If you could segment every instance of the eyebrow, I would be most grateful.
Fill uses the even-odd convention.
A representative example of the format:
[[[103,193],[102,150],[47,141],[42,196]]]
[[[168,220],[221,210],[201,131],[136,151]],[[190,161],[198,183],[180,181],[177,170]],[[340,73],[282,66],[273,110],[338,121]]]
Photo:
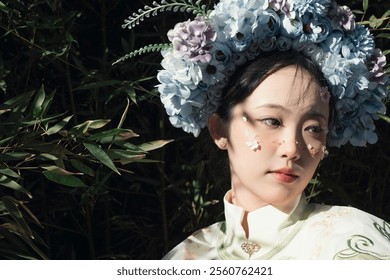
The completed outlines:
[[[283,106],[278,104],[267,103],[265,104],[264,104],[254,107],[255,109],[268,108],[281,110],[287,112],[291,112],[291,111]],[[327,119],[325,115],[317,111],[309,111],[309,112],[305,114],[310,117],[316,118],[320,118],[326,121],[327,121]]]
[[[254,107],[255,109],[266,108],[279,109],[285,111],[291,111],[281,105],[277,104],[267,103],[265,104],[264,104]]]

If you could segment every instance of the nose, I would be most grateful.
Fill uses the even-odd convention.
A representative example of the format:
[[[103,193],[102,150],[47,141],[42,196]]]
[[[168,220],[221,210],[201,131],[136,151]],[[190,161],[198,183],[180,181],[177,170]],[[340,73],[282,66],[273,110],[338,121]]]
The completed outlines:
[[[300,144],[302,144],[302,141],[300,141],[290,136],[289,138],[286,138],[279,141],[276,143],[279,145],[278,149],[278,153],[280,156],[289,160],[295,161],[299,159],[300,159],[301,155],[300,150]]]

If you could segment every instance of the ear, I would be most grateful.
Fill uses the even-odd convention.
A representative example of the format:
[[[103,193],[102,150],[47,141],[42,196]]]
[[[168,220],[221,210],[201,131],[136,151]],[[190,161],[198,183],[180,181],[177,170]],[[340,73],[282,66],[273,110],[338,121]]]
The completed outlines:
[[[225,150],[227,149],[227,139],[226,130],[222,120],[221,119],[218,114],[214,113],[209,117],[208,122],[208,128],[210,135],[214,142],[220,149]]]

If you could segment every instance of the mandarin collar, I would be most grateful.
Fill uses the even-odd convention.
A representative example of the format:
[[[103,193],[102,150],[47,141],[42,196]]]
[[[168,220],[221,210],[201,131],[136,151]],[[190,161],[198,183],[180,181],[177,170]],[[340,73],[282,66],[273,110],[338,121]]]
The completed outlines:
[[[294,206],[290,212],[286,213],[271,205],[268,205],[255,210],[248,213],[247,217],[248,221],[248,238],[246,238],[245,232],[242,226],[242,222],[245,212],[243,208],[232,203],[231,202],[231,191],[228,191],[224,197],[225,215],[225,231],[223,243],[223,247],[231,254],[239,258],[248,257],[246,253],[239,249],[237,249],[237,245],[241,246],[243,244],[247,242],[255,244],[261,248],[257,254],[263,254],[270,250],[283,240],[284,237],[287,236],[296,222],[300,220],[304,212],[307,202],[305,196],[303,195],[298,196],[294,202]]]

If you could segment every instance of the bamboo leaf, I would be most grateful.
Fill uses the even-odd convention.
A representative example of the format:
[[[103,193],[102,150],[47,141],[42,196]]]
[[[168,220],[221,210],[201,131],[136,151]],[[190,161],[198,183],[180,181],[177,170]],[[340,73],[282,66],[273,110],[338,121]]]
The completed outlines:
[[[104,151],[102,148],[95,144],[85,142],[84,145],[87,150],[98,160],[103,164],[112,170],[116,173],[120,175],[120,172],[119,172],[110,158]]]
[[[37,94],[34,100],[33,110],[33,114],[34,118],[37,118],[41,117],[41,114],[43,110],[42,106],[45,100],[46,95],[45,94],[44,88],[42,85],[41,87],[37,93]]]
[[[144,158],[145,156],[144,152],[140,154],[139,152],[131,151],[127,150],[111,149],[106,151],[107,155],[112,159],[116,160],[123,159],[127,159]]]
[[[143,163],[160,163],[163,161],[149,159],[145,159],[146,154],[144,154],[137,157],[125,159],[120,160],[120,162],[122,165],[126,165],[127,164],[136,162]]]
[[[43,174],[48,180],[58,184],[70,187],[88,187],[83,181],[76,177],[71,175],[61,175],[59,174],[55,171],[46,170],[42,172]]]
[[[0,109],[4,110],[5,109],[11,109],[13,113],[14,112],[24,112],[26,109],[28,105],[28,102],[33,94],[35,93],[33,92],[26,92],[28,93],[18,95],[15,97],[11,99],[4,101],[3,104],[0,105]]]
[[[90,141],[98,141],[102,143],[110,143],[114,141],[122,141],[133,137],[137,137],[140,136],[132,131],[132,130],[128,129],[124,129],[116,128],[118,129],[113,129],[94,134],[94,135],[89,136],[88,139]]]
[[[28,191],[15,181],[4,175],[0,175],[0,185],[1,185],[19,192],[25,193],[28,197],[32,198],[32,196],[30,192]]]
[[[6,175],[6,176],[15,178],[19,179],[20,177],[21,176],[14,171],[9,168],[2,168],[4,169],[0,169],[0,173]]]
[[[50,135],[54,134],[58,132],[64,128],[67,123],[68,125],[68,123],[73,116],[68,116],[59,122],[55,125],[49,128],[44,134],[46,135]]]
[[[83,173],[77,173],[71,172],[59,167],[54,165],[49,165],[51,166],[42,166],[43,169],[53,172],[59,175],[66,175],[64,176],[73,175],[83,175]]]
[[[145,151],[149,151],[154,150],[160,148],[173,141],[174,140],[157,140],[155,141],[147,142],[142,144],[138,146],[139,148]]]
[[[26,234],[31,237],[32,235],[31,229],[30,229],[25,220],[20,210],[18,209],[16,201],[13,197],[7,196],[1,198],[1,201],[3,205],[4,205],[8,212],[14,220],[22,229]]]
[[[84,122],[84,123],[74,126],[70,131],[72,133],[76,133],[81,131],[82,134],[84,134],[88,131],[101,128],[108,124],[111,121],[107,119],[100,119],[98,120],[89,120]]]
[[[95,172],[91,168],[80,161],[75,159],[72,159],[71,162],[72,166],[79,171],[90,176],[95,176]]]
[[[390,39],[390,34],[388,33],[383,33],[379,34],[375,37],[380,38]]]
[[[390,123],[390,117],[387,116],[382,114],[379,114],[380,118],[381,118],[387,122]]]
[[[23,152],[12,152],[8,153],[0,153],[0,162],[11,161],[15,160],[20,161],[22,161],[26,159],[27,158],[32,156],[32,154]]]
[[[369,0],[363,0],[363,9],[364,13],[366,13],[369,5]]]

